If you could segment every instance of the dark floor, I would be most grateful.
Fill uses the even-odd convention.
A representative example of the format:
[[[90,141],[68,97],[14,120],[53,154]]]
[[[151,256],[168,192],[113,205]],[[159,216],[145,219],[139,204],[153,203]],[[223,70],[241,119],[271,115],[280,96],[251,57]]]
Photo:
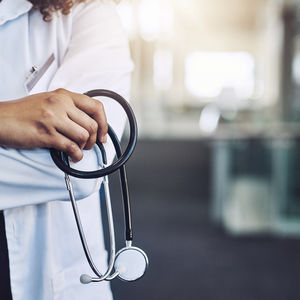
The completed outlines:
[[[151,141],[141,140],[128,164],[128,173],[134,218],[135,245],[142,247],[149,254],[150,264],[148,273],[137,283],[126,283],[116,280],[113,284],[114,300],[168,300],[278,300],[300,300],[300,239],[275,238],[266,236],[237,238],[230,236],[211,223],[209,216],[210,182],[210,148],[208,143],[199,141]],[[116,205],[115,219],[118,215],[122,219],[120,206]],[[119,242],[122,238],[121,221],[117,236]],[[118,190],[115,188],[112,194],[113,199],[118,199]],[[116,187],[117,179],[112,178],[111,183]]]

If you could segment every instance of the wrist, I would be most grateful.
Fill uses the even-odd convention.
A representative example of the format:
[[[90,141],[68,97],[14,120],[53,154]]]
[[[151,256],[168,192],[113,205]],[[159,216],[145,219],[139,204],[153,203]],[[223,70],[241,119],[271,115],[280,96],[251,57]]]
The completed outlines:
[[[0,102],[0,118],[1,122],[0,131],[0,146],[8,146],[9,144],[9,140],[13,138],[15,132],[14,127],[15,125],[16,127],[17,116],[15,108],[15,101],[9,102],[11,101],[7,101],[5,102]]]

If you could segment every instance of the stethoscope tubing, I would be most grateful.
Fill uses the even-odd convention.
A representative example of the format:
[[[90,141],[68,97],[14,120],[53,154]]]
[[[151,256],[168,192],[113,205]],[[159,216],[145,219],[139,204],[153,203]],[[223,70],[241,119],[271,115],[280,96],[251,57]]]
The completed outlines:
[[[68,157],[61,151],[51,149],[50,153],[54,162],[65,174],[65,179],[71,202],[81,242],[88,262],[92,270],[97,277],[92,277],[86,274],[81,275],[80,279],[82,283],[97,282],[105,280],[111,280],[119,276],[121,280],[119,269],[111,275],[116,259],[116,257],[126,250],[133,250],[143,255],[146,269],[148,265],[148,259],[146,254],[140,249],[132,246],[133,237],[130,204],[125,164],[133,152],[137,141],[137,126],[134,114],[130,106],[125,99],[116,93],[108,90],[99,89],[90,91],[84,94],[90,97],[97,97],[101,96],[111,98],[117,101],[121,105],[125,112],[129,121],[130,133],[128,144],[123,154],[118,138],[116,134],[108,123],[108,134],[112,142],[116,152],[117,160],[108,166],[104,147],[98,140],[96,143],[100,150],[102,156],[103,168],[95,171],[81,171],[70,167]],[[110,238],[110,257],[107,271],[102,275],[96,266],[92,259],[81,222],[79,213],[71,182],[69,176],[86,179],[103,177],[103,181]],[[126,247],[122,249],[116,254],[114,227],[113,217],[108,182],[108,175],[119,170],[121,185],[125,226],[125,233]]]
[[[113,220],[111,204],[110,198],[109,191],[107,187],[108,182],[106,181],[108,180],[107,176],[103,179],[107,182],[105,184],[104,182],[105,188],[106,206],[109,229],[110,241],[110,258],[108,268],[104,275],[102,275],[96,266],[93,260],[87,243],[82,225],[78,208],[74,194],[71,182],[68,174],[65,174],[65,179],[71,201],[72,207],[74,214],[76,223],[80,238],[86,258],[91,268],[97,277],[98,276],[101,280],[105,280],[110,274],[112,270],[114,265],[116,247],[115,249],[115,240]]]
[[[128,103],[123,97],[116,93],[112,91],[103,89],[95,89],[97,90],[92,90],[84,94],[90,97],[108,97],[113,99],[121,105],[125,112],[129,121],[130,130],[130,134],[128,144],[125,150],[118,159],[109,166],[105,168],[93,171],[83,171],[77,170],[66,165],[61,159],[61,151],[55,149],[51,149],[50,152],[52,158],[55,164],[64,172],[74,177],[85,179],[89,179],[103,177],[112,173],[118,170],[121,166],[125,164],[130,157],[133,152],[136,145],[137,139],[137,129],[136,120],[132,109]],[[110,125],[108,125],[108,134],[111,138],[116,135]]]
[[[128,102],[121,96],[113,91],[102,89],[97,89],[86,92],[85,95],[91,97],[100,97],[100,96],[112,98],[120,104],[126,113],[129,123],[130,131],[129,142],[123,154],[117,135],[110,125],[108,123],[108,134],[111,139],[115,149],[117,157],[117,160],[109,166],[95,171],[81,171],[70,167],[63,158],[63,154],[61,151],[54,149],[50,149],[50,153],[53,160],[57,167],[61,169],[64,173],[74,177],[85,179],[89,179],[103,177],[112,173],[119,169],[123,200],[123,205],[125,220],[125,239],[130,242],[133,238],[132,224],[129,195],[126,172],[125,164],[130,157],[134,150],[136,145],[138,132],[136,120],[132,109]],[[103,147],[101,143],[97,141],[97,144],[101,151],[102,155],[106,159],[105,151],[101,150]]]

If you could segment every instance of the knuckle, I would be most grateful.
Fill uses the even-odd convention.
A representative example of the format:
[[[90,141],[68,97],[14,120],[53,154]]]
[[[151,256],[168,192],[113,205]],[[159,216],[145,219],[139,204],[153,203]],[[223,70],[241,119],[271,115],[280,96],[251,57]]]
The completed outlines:
[[[96,108],[96,109],[101,110],[105,111],[104,110],[104,106],[102,102],[96,100],[95,104]]]
[[[53,111],[49,109],[45,108],[42,108],[41,111],[41,120],[38,122],[41,127],[41,123],[42,124],[47,127],[49,126],[49,124],[47,124],[55,118],[55,115]]]
[[[78,136],[78,142],[81,143],[85,143],[89,138],[89,133],[86,131],[81,132]]]
[[[76,153],[78,148],[76,144],[73,142],[70,142],[66,143],[65,147],[65,151],[70,154],[74,154]]]
[[[98,123],[96,121],[92,120],[89,125],[89,132],[92,134],[97,132],[98,128]]]
[[[56,104],[60,102],[60,98],[59,96],[55,94],[51,94],[50,96],[46,97],[45,101],[46,103],[51,105]]]
[[[54,92],[58,94],[64,94],[68,92],[66,89],[62,88],[59,88],[54,91]]]

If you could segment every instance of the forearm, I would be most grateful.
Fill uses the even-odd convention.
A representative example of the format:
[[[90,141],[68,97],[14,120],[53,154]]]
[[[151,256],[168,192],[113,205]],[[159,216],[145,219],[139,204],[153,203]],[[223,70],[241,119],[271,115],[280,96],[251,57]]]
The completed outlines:
[[[0,148],[0,163],[1,167],[0,174],[0,210],[13,207],[36,204],[57,200],[68,200],[69,196],[65,186],[64,175],[53,163],[48,150],[44,149],[28,150],[20,150]],[[84,198],[97,190],[97,185],[95,180],[72,180],[77,200]],[[83,159],[80,163],[76,164],[76,168],[91,169],[97,165],[97,158],[94,151],[86,151]]]
[[[15,128],[16,124],[16,117],[17,115],[15,109],[15,101],[10,101],[8,102],[0,102],[0,118],[1,122],[0,131],[0,146],[4,147],[6,146],[7,147],[11,144],[13,139],[17,140],[16,141],[15,145],[17,148],[17,143],[21,143],[21,138],[19,139],[15,138],[16,132]],[[24,135],[20,132],[20,137]]]
[[[0,137],[0,146],[10,147],[16,149],[54,148],[64,151],[71,157],[73,161],[79,161],[82,157],[82,149],[91,149],[97,138],[104,142],[107,129],[105,113],[101,103],[91,98],[81,94],[74,93],[64,89],[55,89],[57,90],[35,94],[17,100],[0,103],[0,118],[1,122]]]
[[[49,91],[62,88],[81,93],[97,88],[111,89],[128,99],[130,87],[130,74],[133,67],[130,57],[127,41],[114,8],[112,4],[95,1],[86,4],[86,9],[82,10],[80,15],[73,23],[73,35],[66,54],[63,58],[62,62],[49,85]],[[68,194],[65,188],[63,173],[54,166],[47,150],[17,150],[0,148],[0,209],[17,206],[41,203],[47,201],[68,199]],[[126,118],[125,114],[114,100],[106,99],[100,99],[104,104],[108,120],[120,138],[123,131]],[[77,199],[87,196],[94,190],[95,182],[91,180],[74,180],[74,185]],[[76,168],[86,170],[93,170],[97,165],[94,152],[89,150],[85,155],[87,159],[80,162]],[[107,151],[110,162],[115,154],[112,147],[108,144]],[[25,111],[31,114],[37,111],[37,104],[30,109],[21,109],[21,112]],[[58,109],[51,115],[55,116],[61,113],[62,109]],[[37,134],[33,134],[33,141],[36,140]],[[72,130],[66,130],[66,134],[71,134]],[[85,126],[86,122],[80,122],[81,126]],[[41,117],[37,117],[36,121],[44,119]],[[17,126],[19,130],[24,126]],[[62,126],[63,131],[66,126]]]
[[[0,131],[0,210],[17,206],[36,204],[56,200],[68,200],[68,194],[65,189],[63,174],[53,163],[49,154],[48,148],[55,148],[68,153],[75,160],[81,159],[83,148],[92,148],[98,132],[100,138],[101,124],[106,125],[106,120],[102,106],[97,101],[85,96],[69,92],[65,90],[36,94],[21,99],[0,103],[0,118],[1,122]],[[95,181],[85,182],[81,180],[74,184],[77,199],[84,198],[94,191]],[[94,169],[97,164],[96,154],[91,150],[80,164],[81,168]],[[92,114],[98,123],[87,114]],[[87,133],[85,138],[81,133]],[[97,126],[93,127],[94,122]]]

